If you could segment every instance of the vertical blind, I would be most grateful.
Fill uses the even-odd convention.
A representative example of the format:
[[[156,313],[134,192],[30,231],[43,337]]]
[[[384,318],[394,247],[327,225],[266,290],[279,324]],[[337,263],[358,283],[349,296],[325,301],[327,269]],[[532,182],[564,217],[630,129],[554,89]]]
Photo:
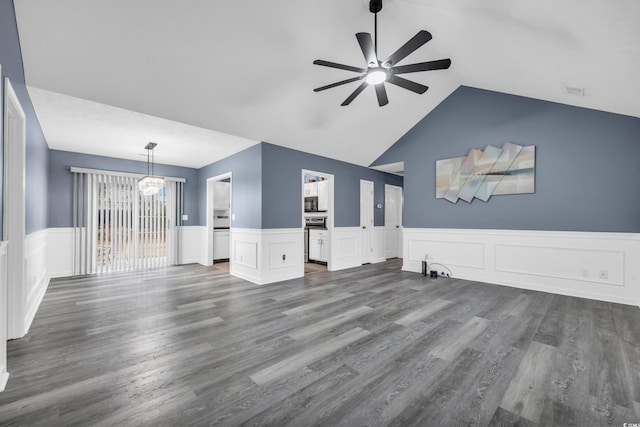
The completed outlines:
[[[138,176],[105,171],[95,171],[75,168],[71,168],[73,176],[74,275],[144,269],[165,266],[179,263],[181,214],[183,210],[183,201],[184,179],[166,178],[164,186],[156,195],[144,196],[138,191]]]

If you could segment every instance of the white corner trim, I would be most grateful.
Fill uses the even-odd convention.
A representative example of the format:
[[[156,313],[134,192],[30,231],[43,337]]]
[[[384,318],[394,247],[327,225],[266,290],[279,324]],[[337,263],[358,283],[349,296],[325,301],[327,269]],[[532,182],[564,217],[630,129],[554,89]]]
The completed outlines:
[[[6,387],[7,382],[8,382],[9,375],[8,371],[7,373],[4,366],[0,367],[1,371],[0,376],[0,392],[4,391]]]

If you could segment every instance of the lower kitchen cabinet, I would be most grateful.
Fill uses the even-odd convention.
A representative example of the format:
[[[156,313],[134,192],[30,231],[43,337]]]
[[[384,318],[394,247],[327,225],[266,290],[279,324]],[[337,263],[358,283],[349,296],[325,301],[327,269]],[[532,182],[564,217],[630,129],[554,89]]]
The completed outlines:
[[[329,249],[328,240],[328,230],[323,230],[309,229],[309,260],[319,261],[324,262],[328,262],[328,253]]]
[[[213,249],[214,260],[230,259],[230,230],[214,230]]]

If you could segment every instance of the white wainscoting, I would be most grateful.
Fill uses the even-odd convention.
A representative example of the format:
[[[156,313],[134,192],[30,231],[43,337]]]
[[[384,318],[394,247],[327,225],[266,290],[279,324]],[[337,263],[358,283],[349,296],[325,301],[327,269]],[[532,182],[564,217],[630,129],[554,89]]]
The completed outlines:
[[[25,239],[25,245],[26,267],[25,280],[26,300],[24,324],[24,334],[27,333],[43,298],[48,286],[50,278],[48,272],[47,247],[48,249],[48,229],[44,229],[37,232],[27,235]]]
[[[402,269],[421,273],[421,262],[429,254],[429,262],[439,263],[451,269],[453,277],[580,297],[640,306],[640,233],[603,233],[536,231],[429,229],[406,228],[404,232],[403,251],[405,255]]]
[[[181,257],[179,257],[181,264],[199,263],[203,265],[211,265],[211,262],[207,260],[207,226],[181,226],[181,246],[182,252]]]
[[[48,272],[51,278],[66,277],[74,275],[73,245],[74,227],[57,227],[47,229],[47,256]],[[196,226],[184,226],[182,229],[182,257],[181,261],[183,264],[194,263],[206,264],[206,227]]]
[[[270,283],[302,277],[304,276],[304,231],[301,229],[274,229],[262,230],[262,238],[263,272],[262,279],[263,283]]]
[[[361,227],[335,227],[330,236],[330,245],[331,249],[330,256],[331,261],[329,264],[330,270],[335,271],[355,267],[362,265],[361,248]]]
[[[7,241],[0,241],[0,305],[1,303],[0,310],[3,314],[0,318],[0,392],[4,390],[9,376],[7,369],[7,348],[6,344],[7,340],[7,315],[6,317],[7,303]]]
[[[303,277],[304,273],[303,244],[304,233],[302,229],[249,229],[231,228],[231,243],[230,274],[258,284],[263,284]]]
[[[385,247],[385,231],[386,231],[384,226],[375,226],[373,232],[373,252],[372,263],[384,262],[386,260]]]
[[[73,249],[74,227],[61,227],[59,228],[48,228],[47,249],[48,270],[51,278],[66,277],[74,275],[74,256]]]

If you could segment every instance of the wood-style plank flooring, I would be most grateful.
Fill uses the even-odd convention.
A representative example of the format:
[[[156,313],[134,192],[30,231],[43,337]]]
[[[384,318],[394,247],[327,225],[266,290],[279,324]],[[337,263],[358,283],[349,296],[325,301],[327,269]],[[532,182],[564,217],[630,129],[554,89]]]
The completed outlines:
[[[320,271],[295,280],[259,286],[228,275],[225,268],[190,265],[143,272],[53,280],[27,337],[8,342],[9,383],[0,397],[0,425],[151,425],[352,426],[555,425],[598,426],[640,422],[640,308],[454,279],[433,279],[400,270],[400,260],[336,272]]]

